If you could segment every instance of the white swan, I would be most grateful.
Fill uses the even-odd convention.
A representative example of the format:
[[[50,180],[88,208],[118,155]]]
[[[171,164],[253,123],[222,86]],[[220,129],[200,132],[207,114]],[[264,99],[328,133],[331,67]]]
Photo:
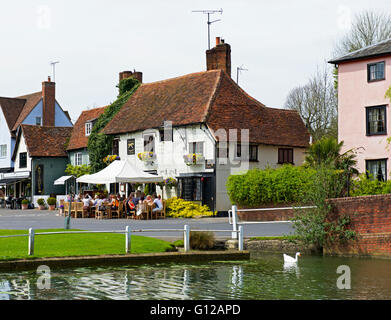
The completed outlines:
[[[301,256],[300,252],[297,252],[294,259],[293,257],[292,257],[288,255],[284,254],[283,255],[284,259],[284,263],[297,263],[298,259],[298,256]]]

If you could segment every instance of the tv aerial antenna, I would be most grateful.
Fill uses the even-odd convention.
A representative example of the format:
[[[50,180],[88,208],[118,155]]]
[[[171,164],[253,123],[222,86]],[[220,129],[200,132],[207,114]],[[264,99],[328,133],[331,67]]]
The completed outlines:
[[[52,65],[53,73],[53,82],[55,82],[55,66],[58,62],[59,64],[59,61],[54,61],[49,64]]]
[[[192,12],[200,13],[205,14],[207,14],[208,18],[207,22],[208,28],[208,50],[210,50],[210,25],[213,23],[220,21],[222,19],[213,20],[215,21],[210,21],[210,15],[213,14],[218,13],[222,14],[223,13],[223,9],[219,9],[221,10],[193,10]]]
[[[237,85],[239,81],[239,75],[240,71],[248,71],[248,69],[245,69],[243,66],[243,65],[239,67],[237,67]]]

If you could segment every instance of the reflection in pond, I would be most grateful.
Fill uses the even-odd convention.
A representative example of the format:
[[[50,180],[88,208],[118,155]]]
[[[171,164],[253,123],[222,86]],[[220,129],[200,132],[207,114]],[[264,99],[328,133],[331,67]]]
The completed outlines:
[[[51,288],[47,290],[39,290],[36,285],[38,277],[36,272],[0,273],[0,299],[129,299],[133,300],[140,299],[224,299],[391,299],[391,260],[385,260],[344,258],[313,256],[304,256],[296,265],[285,265],[281,255],[273,254],[267,255],[263,254],[248,261],[218,261],[200,264],[165,264],[113,267],[95,267],[55,270],[51,274]],[[338,275],[336,271],[339,265],[347,265],[351,268],[352,281],[350,290],[341,290],[336,287]]]

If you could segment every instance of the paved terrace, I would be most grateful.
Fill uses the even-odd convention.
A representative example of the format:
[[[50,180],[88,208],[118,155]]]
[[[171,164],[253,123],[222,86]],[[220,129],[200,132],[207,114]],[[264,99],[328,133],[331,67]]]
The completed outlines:
[[[185,224],[189,225],[191,229],[210,230],[228,230],[232,229],[232,225],[230,225],[227,218],[214,217],[216,218],[184,219],[175,219],[171,218],[155,220],[110,219],[99,220],[92,218],[85,218],[71,219],[71,229],[96,230],[124,230],[128,224],[133,230],[138,229],[182,229]],[[27,229],[31,227],[35,229],[41,229],[64,228],[65,217],[58,215],[58,211],[22,210],[13,210],[0,208],[0,229]],[[285,235],[293,233],[293,229],[290,223],[275,223],[271,222],[261,224],[255,223],[243,225],[245,237],[262,236],[276,236]],[[179,232],[148,232],[144,233],[136,233],[139,235],[149,236],[168,240],[183,239],[183,234]],[[223,239],[227,239],[231,237],[231,233],[217,233],[216,238]]]

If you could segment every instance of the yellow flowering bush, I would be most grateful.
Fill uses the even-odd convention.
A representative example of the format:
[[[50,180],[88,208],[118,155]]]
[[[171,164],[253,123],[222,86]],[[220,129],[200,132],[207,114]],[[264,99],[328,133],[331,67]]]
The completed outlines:
[[[199,216],[213,216],[213,214],[206,205],[200,205],[191,201],[186,201],[176,197],[174,197],[167,200],[167,215],[171,217],[178,218],[193,218]]]

